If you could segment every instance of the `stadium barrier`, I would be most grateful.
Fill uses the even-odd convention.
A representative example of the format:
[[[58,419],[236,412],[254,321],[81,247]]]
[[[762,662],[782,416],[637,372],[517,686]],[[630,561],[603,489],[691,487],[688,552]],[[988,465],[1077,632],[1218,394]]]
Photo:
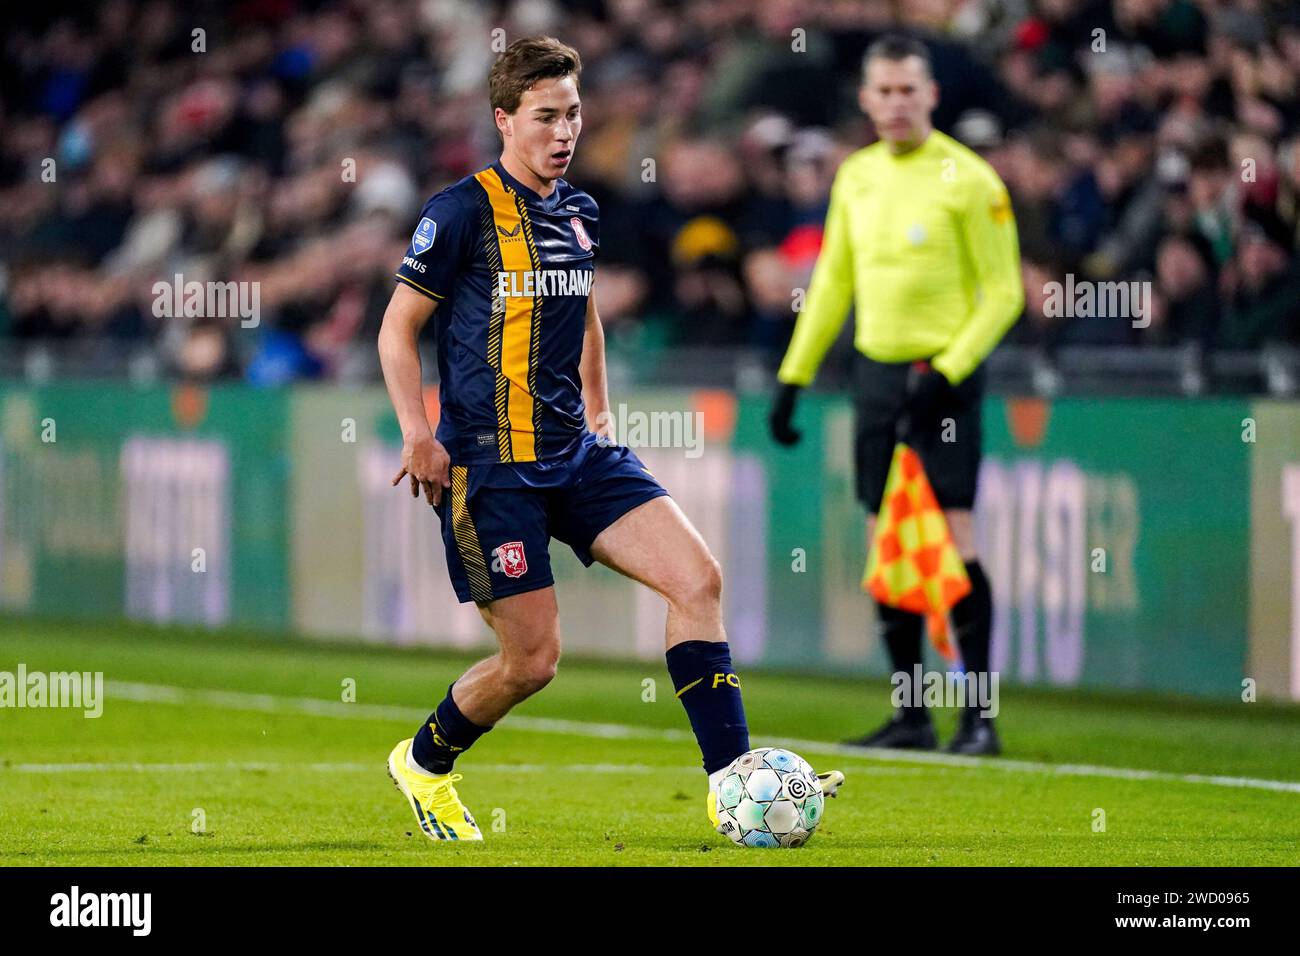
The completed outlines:
[[[473,606],[456,604],[447,581],[437,519],[431,509],[388,484],[400,465],[398,429],[382,387],[307,387],[261,391],[238,385],[212,387],[0,383],[0,607],[6,614],[191,623],[408,645],[478,647],[489,638]],[[988,398],[977,530],[996,597],[993,663],[1008,683],[1152,690],[1225,698],[1253,689],[1261,698],[1300,699],[1300,405],[1243,399],[1022,398]],[[866,549],[861,507],[853,500],[850,406],[843,397],[810,395],[799,411],[805,441],[793,449],[775,448],[766,435],[766,396],[673,388],[620,395],[614,415],[619,431],[697,524],[724,567],[727,626],[737,660],[747,666],[883,675],[886,659],[870,634],[870,602],[859,589]],[[660,599],[603,568],[585,569],[557,542],[552,554],[568,651],[659,660],[664,612]]]

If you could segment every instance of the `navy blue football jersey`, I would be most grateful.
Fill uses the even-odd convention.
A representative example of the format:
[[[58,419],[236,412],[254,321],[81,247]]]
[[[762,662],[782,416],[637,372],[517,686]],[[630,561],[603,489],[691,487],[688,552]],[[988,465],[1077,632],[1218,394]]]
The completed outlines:
[[[546,461],[571,453],[587,430],[579,371],[587,307],[599,243],[598,208],[592,197],[559,179],[546,199],[518,182],[497,162],[438,193],[427,202],[395,278],[440,303],[434,315],[440,383],[441,416],[436,435],[456,464]]]

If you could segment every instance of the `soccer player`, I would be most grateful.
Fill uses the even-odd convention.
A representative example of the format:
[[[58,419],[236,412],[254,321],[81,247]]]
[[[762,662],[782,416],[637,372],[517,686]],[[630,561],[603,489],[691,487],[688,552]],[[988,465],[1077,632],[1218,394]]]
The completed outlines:
[[[667,601],[666,655],[669,674],[698,741],[708,779],[707,812],[716,828],[716,788],[724,769],[750,746],[746,718],[722,620],[720,566],[694,527],[630,448],[618,446],[609,423],[603,332],[591,292],[600,233],[596,202],[560,178],[570,164],[581,126],[578,53],[551,37],[516,40],[496,61],[489,76],[490,100],[503,147],[498,161],[435,195],[422,211],[378,337],[385,381],[403,433],[402,467],[392,484],[408,479],[413,497],[423,493],[440,518],[451,580],[460,602],[474,601],[498,640],[499,651],[464,672],[412,738],[399,742],[388,757],[389,773],[412,807],[422,832],[433,840],[482,840],[481,832],[456,792],[454,762],[521,701],[545,687],[555,674],[560,651],[559,617],[547,549],[552,536],[570,546],[584,564],[601,563],[655,590]],[[441,411],[436,436],[430,430],[422,398],[418,335],[431,316],[435,317]],[[844,776],[836,771],[820,775],[824,791],[833,796]]]
[[[983,360],[1018,317],[1023,305],[1017,233],[1007,191],[995,171],[973,152],[931,126],[931,114],[939,99],[926,48],[914,39],[891,34],[873,43],[864,57],[859,103],[872,120],[880,140],[850,156],[838,170],[832,189],[823,243],[804,306],[778,374],[779,383],[769,420],[774,439],[792,445],[801,435],[791,424],[799,390],[809,384],[853,305],[856,315],[854,370],[856,491],[867,512],[866,539],[871,540],[901,419],[909,443],[918,451],[970,577],[972,590],[951,612],[964,669],[977,677],[989,671],[991,589],[975,552],[971,514],[981,453],[981,402],[984,390]],[[896,671],[912,676],[921,659],[922,617],[877,604],[878,629]],[[938,745],[930,717],[923,706],[904,705],[882,728],[850,743],[867,746],[933,749]],[[968,699],[948,751],[966,754],[995,754],[1001,749],[993,723]]]

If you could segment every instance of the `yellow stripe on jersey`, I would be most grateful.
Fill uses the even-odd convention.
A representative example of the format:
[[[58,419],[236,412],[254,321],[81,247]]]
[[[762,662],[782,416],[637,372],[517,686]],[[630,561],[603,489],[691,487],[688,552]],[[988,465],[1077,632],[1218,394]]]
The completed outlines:
[[[529,369],[527,388],[530,395],[536,395],[536,378],[539,361],[540,331],[540,319],[543,302],[542,295],[534,295],[534,317],[531,328],[528,365]],[[523,231],[529,252],[533,271],[540,271],[541,265],[530,222],[522,197],[516,196],[516,201],[522,216]],[[540,423],[541,403],[534,403],[533,428],[534,436],[540,431]]]
[[[521,462],[536,461],[534,417],[536,406],[531,387],[535,380],[533,339],[537,304],[535,296],[511,296],[506,299],[504,326],[502,336],[500,372],[508,382],[507,416],[510,435],[509,450],[502,449],[503,460]],[[525,226],[527,211],[492,168],[488,168],[475,176],[486,192],[492,209],[502,267],[505,272],[528,272],[534,268],[526,234],[531,232],[531,225]]]
[[[492,600],[491,580],[474,522],[467,503],[467,466],[451,466],[451,516],[453,532],[458,552],[465,569],[470,588],[471,599],[477,603],[483,603]]]
[[[401,281],[405,282],[436,300],[443,300],[445,297],[434,292],[422,286],[410,279],[400,273],[396,273],[395,278]]]
[[[506,298],[492,296],[488,328],[486,360],[495,373],[494,399],[497,421],[497,444],[499,460],[505,462],[511,461],[511,435],[507,410],[509,382],[501,372],[501,357]],[[490,206],[482,206],[480,210],[484,249],[489,275],[498,275],[502,270],[502,266],[495,222]]]

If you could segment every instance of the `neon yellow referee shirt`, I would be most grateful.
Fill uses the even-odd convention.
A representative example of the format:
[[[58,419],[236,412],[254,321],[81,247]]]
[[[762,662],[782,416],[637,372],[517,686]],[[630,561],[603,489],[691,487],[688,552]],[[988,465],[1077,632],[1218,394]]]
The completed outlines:
[[[809,385],[853,304],[856,310],[855,348],[870,358],[882,362],[906,362],[925,358],[955,386],[972,373],[1015,321],[1023,307],[1017,230],[1006,188],[992,167],[974,152],[935,129],[919,147],[898,156],[882,141],[855,152],[839,168],[832,188],[823,241],[805,303],[777,377],[784,384]]]

